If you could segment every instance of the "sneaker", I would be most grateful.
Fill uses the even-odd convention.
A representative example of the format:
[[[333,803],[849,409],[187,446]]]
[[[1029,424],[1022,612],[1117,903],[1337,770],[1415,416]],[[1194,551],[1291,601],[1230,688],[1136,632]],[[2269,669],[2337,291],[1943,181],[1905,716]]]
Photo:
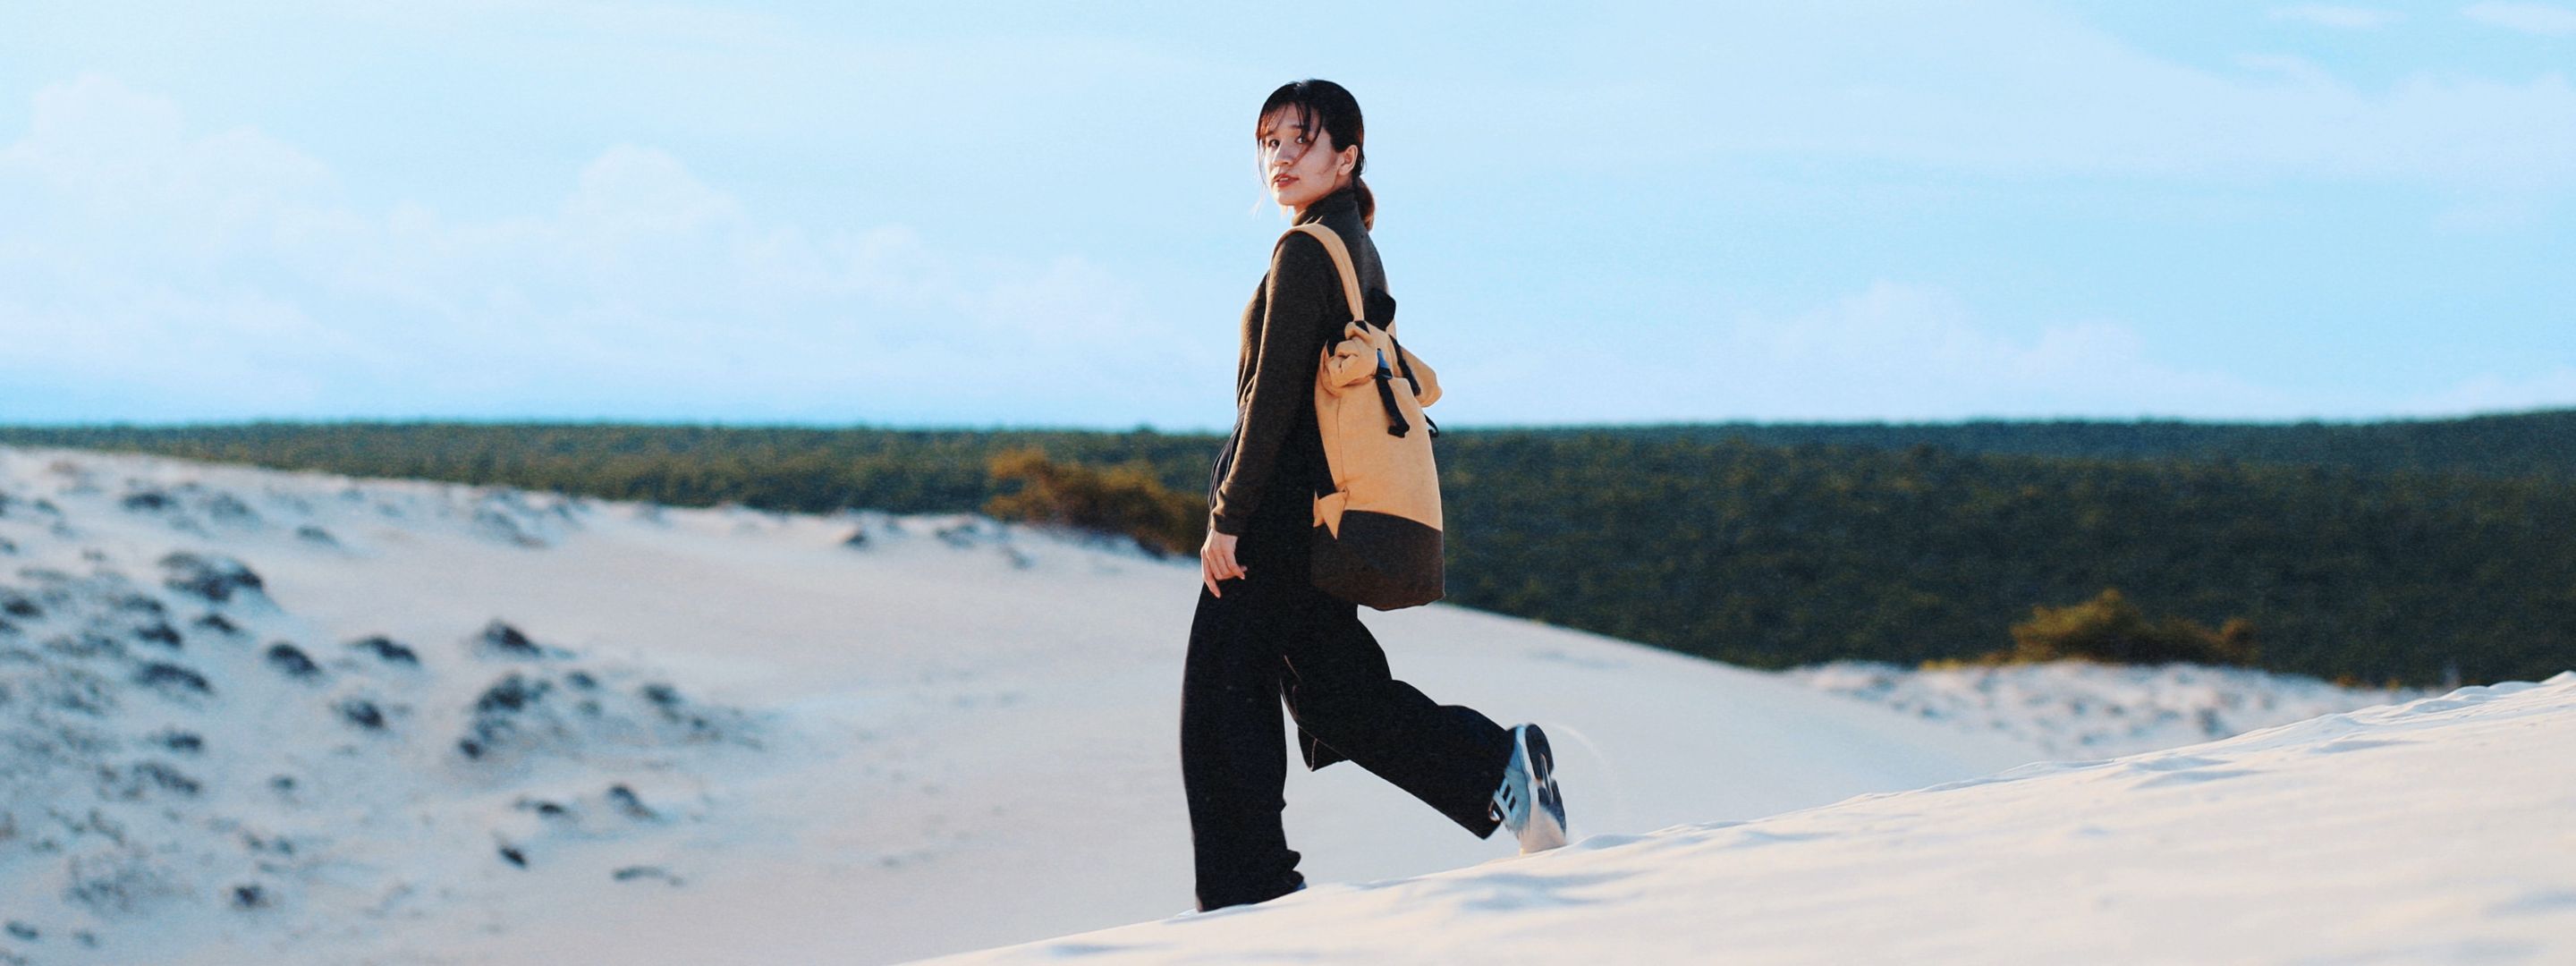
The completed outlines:
[[[1512,727],[1513,749],[1501,785],[1495,790],[1488,813],[1516,836],[1522,855],[1555,848],[1567,844],[1567,823],[1561,794],[1553,775],[1553,756],[1543,731],[1536,724],[1523,724]]]

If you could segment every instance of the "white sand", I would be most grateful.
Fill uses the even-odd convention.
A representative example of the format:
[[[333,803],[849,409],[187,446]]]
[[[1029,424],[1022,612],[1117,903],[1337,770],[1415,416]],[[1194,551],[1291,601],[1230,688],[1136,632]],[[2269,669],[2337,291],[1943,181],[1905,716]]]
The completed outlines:
[[[0,585],[52,601],[0,639],[0,683],[20,684],[0,718],[17,738],[88,736],[88,744],[0,759],[34,779],[1,792],[0,917],[38,935],[0,934],[0,949],[33,962],[880,963],[1153,919],[1192,904],[1175,735],[1180,661],[1197,584],[1194,565],[968,518],[778,515],[735,509],[687,510],[88,453],[1,449]],[[1440,606],[1368,616],[1402,676],[1441,700],[1551,726],[1577,835],[1634,834],[1684,822],[1742,819],[1987,773],[2044,757],[2024,740],[1938,727],[1786,680],[1521,620]],[[1352,765],[1290,776],[1290,834],[1317,889],[1484,863],[1511,850],[1502,840],[1479,841]],[[266,600],[202,601],[163,585],[162,555],[177,548],[235,557],[264,579]],[[201,784],[196,793],[149,787],[129,798],[95,771],[157,762]],[[474,714],[477,697],[513,671],[552,688],[524,711]],[[133,682],[150,660],[195,667],[214,693],[171,695]],[[492,657],[473,641],[497,617],[554,651],[544,657]],[[116,601],[151,596],[187,638],[175,651],[133,637],[147,615]],[[86,713],[37,700],[36,681],[94,684],[114,707]],[[291,640],[320,663],[315,678],[291,680],[262,656],[274,640]],[[417,649],[420,668],[394,667],[343,644],[380,633]],[[515,722],[499,753],[469,760],[456,741],[492,717]],[[381,732],[355,729],[334,710],[353,697],[379,701],[390,719]],[[171,727],[200,733],[204,748],[184,755],[144,740]],[[577,712],[571,671],[594,676],[605,711]],[[114,654],[70,655],[84,627],[119,641]],[[228,614],[244,633],[224,636],[186,623],[207,610]],[[653,815],[628,816],[607,791],[625,783]],[[648,682],[676,687],[676,711],[639,697]],[[236,909],[232,889],[258,883],[265,903]],[[266,784],[287,772],[301,777],[291,795]],[[148,490],[168,506],[125,506]],[[865,525],[867,547],[841,544]]]
[[[1916,669],[1881,662],[1839,661],[1783,671],[1785,677],[1828,691],[1887,706],[1897,712],[1973,732],[2006,734],[2036,745],[2053,758],[2100,758],[2193,744],[2334,713],[2433,696],[2438,692],[2419,689],[2347,688],[2310,677],[2249,669],[2192,665],[2124,666],[2072,660],[2039,664]]]
[[[1691,825],[1642,836],[1598,835],[1558,851],[1422,877],[1320,887],[1265,904],[956,957],[950,963],[1977,963],[2576,963],[2576,766],[2576,671],[2537,684],[2500,685],[2301,722],[2211,743],[2111,760],[2033,764],[1986,778],[1852,800],[1754,821]]]

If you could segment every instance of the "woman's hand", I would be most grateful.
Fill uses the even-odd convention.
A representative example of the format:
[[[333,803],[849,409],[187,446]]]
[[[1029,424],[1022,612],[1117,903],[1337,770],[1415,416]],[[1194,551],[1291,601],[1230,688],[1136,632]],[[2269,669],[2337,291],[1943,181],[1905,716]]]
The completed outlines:
[[[1244,576],[1247,572],[1236,560],[1237,535],[1221,533],[1210,527],[1200,550],[1203,582],[1212,595],[1223,596],[1217,585],[1219,581]]]

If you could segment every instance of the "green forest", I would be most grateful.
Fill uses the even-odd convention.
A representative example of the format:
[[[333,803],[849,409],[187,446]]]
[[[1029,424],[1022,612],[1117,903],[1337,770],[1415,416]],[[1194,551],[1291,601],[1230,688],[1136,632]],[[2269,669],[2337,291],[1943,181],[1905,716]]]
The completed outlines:
[[[2125,422],[2079,421],[1978,421],[1944,424],[1839,423],[1835,424],[1693,424],[1581,426],[1544,430],[1582,435],[1612,434],[1647,440],[1735,440],[1781,446],[1812,444],[1889,449],[1928,445],[1955,452],[1999,455],[2287,463],[2371,471],[2406,470],[2505,476],[2576,477],[2576,410],[2436,420],[2408,420],[2359,423],[2206,423],[2164,420]]]
[[[2158,626],[2224,626],[2259,667],[2374,683],[2536,679],[2576,666],[2576,545],[2563,531],[2576,514],[2576,410],[2464,419],[2345,424],[2015,422],[1903,425],[1701,425],[1444,429],[1440,444],[1452,601],[1763,668],[1849,657],[1910,662],[1977,658],[2015,647],[2015,628],[2116,589],[2122,604]],[[1220,436],[1133,431],[478,423],[254,423],[187,426],[0,427],[0,443],[124,450],[349,474],[493,483],[621,499],[806,511],[859,507],[905,512],[979,510],[1024,504],[1023,483],[1120,479],[1122,507],[1158,484],[1172,501],[1200,501]]]

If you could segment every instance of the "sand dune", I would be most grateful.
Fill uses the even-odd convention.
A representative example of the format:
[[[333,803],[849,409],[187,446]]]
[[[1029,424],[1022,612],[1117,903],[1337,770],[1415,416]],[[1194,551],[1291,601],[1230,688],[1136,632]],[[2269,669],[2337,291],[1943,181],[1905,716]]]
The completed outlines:
[[[412,481],[373,481],[80,451],[0,450],[1,587],[40,602],[40,616],[9,617],[0,719],[23,735],[71,727],[87,749],[46,758],[50,785],[12,785],[6,803],[17,835],[0,835],[0,908],[37,935],[0,946],[31,961],[546,962],[885,962],[1151,919],[1191,904],[1176,756],[1177,682],[1196,569],[1108,542],[961,516],[783,515],[736,508],[678,509]],[[2043,757],[2023,740],[1937,727],[1782,679],[1527,621],[1440,606],[1369,617],[1404,677],[1442,699],[1552,726],[1577,834],[1635,834],[1686,822],[1741,819],[1987,773]],[[1290,833],[1316,883],[1359,882],[1471,866],[1509,852],[1503,842],[1474,840],[1353,766],[1291,776]],[[257,579],[229,601],[188,589],[174,552]],[[111,705],[88,712],[37,699],[26,682],[46,673],[94,687]],[[180,635],[176,648],[135,637],[158,620]],[[116,644],[76,657],[84,632]],[[194,751],[173,749],[170,731],[195,733]]]

